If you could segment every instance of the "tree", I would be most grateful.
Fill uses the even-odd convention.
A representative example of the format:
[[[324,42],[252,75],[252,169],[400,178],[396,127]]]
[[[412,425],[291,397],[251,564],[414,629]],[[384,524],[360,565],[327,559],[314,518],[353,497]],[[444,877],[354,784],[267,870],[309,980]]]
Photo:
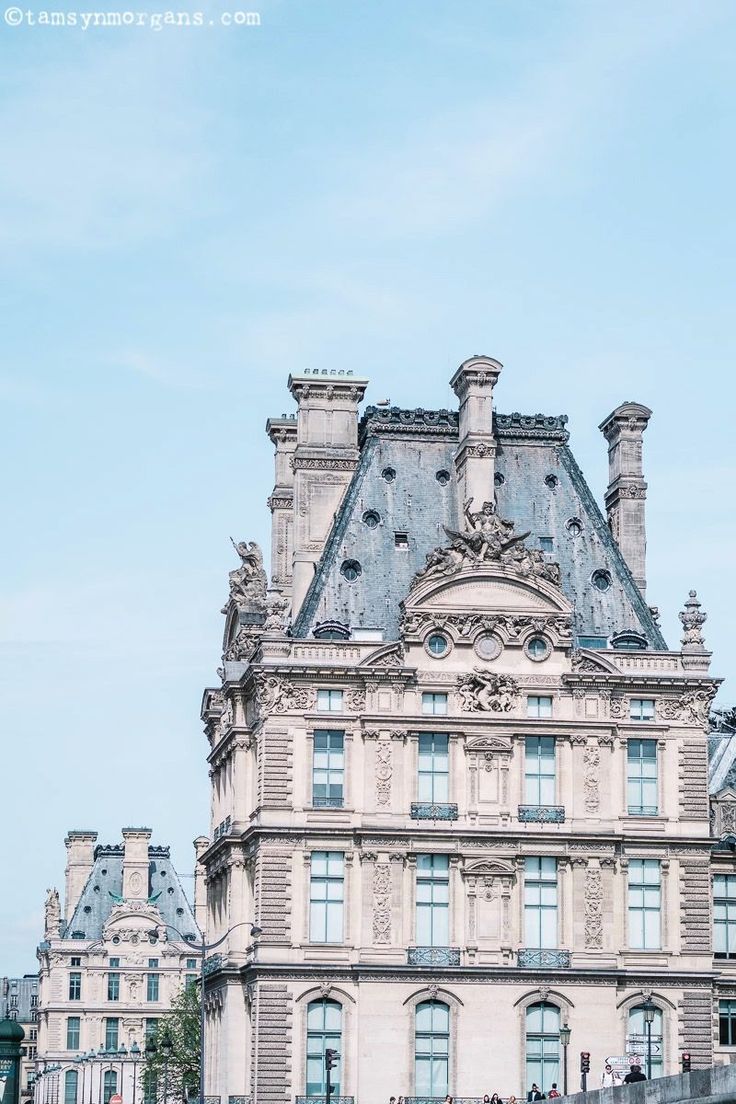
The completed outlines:
[[[186,1101],[189,1097],[198,1095],[201,1057],[200,1000],[198,985],[189,982],[173,999],[170,1011],[158,1021],[156,1030],[148,1036],[144,1074],[145,1100],[166,1103],[166,1094],[168,1086],[168,1100]],[[167,1058],[167,1040],[171,1045]],[[150,1046],[151,1041],[155,1049]]]

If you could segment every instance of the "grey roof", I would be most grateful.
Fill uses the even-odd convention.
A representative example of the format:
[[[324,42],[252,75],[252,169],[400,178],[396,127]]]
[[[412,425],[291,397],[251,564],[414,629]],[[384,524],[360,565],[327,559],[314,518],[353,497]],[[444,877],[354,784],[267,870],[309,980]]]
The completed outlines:
[[[38,974],[29,974],[19,978],[3,977],[0,981],[0,1019],[12,1018],[21,1023],[32,1023],[32,1011],[35,1007],[35,1002],[30,998],[38,996]],[[10,1012],[16,1013],[11,1017]]]
[[[356,629],[383,629],[384,639],[397,639],[401,600],[407,595],[413,575],[424,565],[426,555],[437,546],[449,543],[443,527],[458,528],[457,492],[453,461],[458,443],[458,414],[453,411],[378,410],[369,406],[361,424],[361,456],[310,587],[292,630],[295,636],[309,637],[318,623],[335,620]],[[552,537],[555,547],[549,558],[560,564],[562,590],[574,605],[577,636],[610,636],[630,630],[645,636],[651,649],[666,649],[666,644],[610,532],[606,522],[568,446],[565,416],[493,415],[497,445],[495,470],[504,480],[495,487],[498,514],[514,522],[517,534],[530,530],[528,545],[539,547],[539,537]],[[357,560],[363,571],[357,580],[349,583],[340,572],[345,560]],[[598,590],[590,580],[597,569],[609,572],[613,583],[607,591]],[[377,511],[382,522],[371,529],[362,520],[365,511]],[[565,525],[571,518],[582,522],[582,532],[575,537]],[[396,532],[408,534],[408,548],[395,547]],[[451,473],[445,487],[436,478],[439,471]],[[391,483],[382,474],[389,467],[396,472]],[[487,498],[493,498],[493,487],[487,487]]]
[[[101,939],[106,922],[112,909],[122,898],[124,849],[122,845],[100,845],[95,848],[92,870],[71,918],[62,934],[64,938]],[[172,864],[168,847],[149,846],[149,899],[161,912],[164,922],[178,929],[185,935],[199,936],[192,909]]]

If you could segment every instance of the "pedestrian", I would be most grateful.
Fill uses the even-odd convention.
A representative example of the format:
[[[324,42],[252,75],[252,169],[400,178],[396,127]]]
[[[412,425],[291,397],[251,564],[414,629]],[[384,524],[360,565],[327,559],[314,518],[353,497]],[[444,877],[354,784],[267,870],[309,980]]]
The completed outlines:
[[[453,1104],[453,1097],[448,1094],[445,1098],[445,1104]]]
[[[517,1099],[513,1093],[508,1099],[507,1104],[518,1104]]]
[[[395,1096],[391,1096],[389,1102],[389,1104],[396,1104],[396,1098]]]
[[[640,1066],[637,1064],[632,1064],[630,1072],[624,1079],[624,1084],[629,1084],[639,1082],[646,1081],[647,1077],[643,1073]]]
[[[532,1102],[546,1099],[546,1096],[541,1091],[536,1083],[533,1083],[532,1086],[527,1095],[527,1101]]]
[[[491,1099],[488,1094],[484,1094],[482,1104],[491,1104]]]
[[[561,1097],[561,1093],[557,1090],[557,1083],[552,1083],[551,1089],[548,1095],[550,1099],[555,1098]]]
[[[501,1097],[500,1099],[499,1094],[494,1092],[490,1100],[490,1104],[502,1104]]]
[[[601,1075],[600,1083],[602,1087],[609,1087],[621,1084],[620,1076],[618,1074],[613,1068],[610,1063],[607,1062]]]

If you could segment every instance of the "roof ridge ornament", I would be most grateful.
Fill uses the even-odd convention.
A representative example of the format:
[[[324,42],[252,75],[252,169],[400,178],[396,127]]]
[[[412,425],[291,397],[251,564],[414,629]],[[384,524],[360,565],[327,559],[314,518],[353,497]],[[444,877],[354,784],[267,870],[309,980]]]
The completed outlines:
[[[688,598],[684,604],[684,608],[678,615],[684,630],[681,640],[683,668],[690,670],[707,670],[710,663],[711,653],[706,650],[702,628],[708,616],[702,609],[695,590],[690,590]]]
[[[526,548],[524,542],[530,532],[513,535],[514,522],[498,517],[495,501],[485,501],[481,509],[475,512],[471,510],[473,499],[468,497],[463,504],[463,514],[468,526],[463,532],[443,527],[451,542],[449,547],[437,547],[427,555],[425,566],[417,572],[412,581],[410,590],[428,579],[451,576],[467,567],[478,567],[491,562],[498,563],[523,576],[537,576],[548,580],[556,586],[560,586],[560,570],[558,564],[547,561],[540,550]]]

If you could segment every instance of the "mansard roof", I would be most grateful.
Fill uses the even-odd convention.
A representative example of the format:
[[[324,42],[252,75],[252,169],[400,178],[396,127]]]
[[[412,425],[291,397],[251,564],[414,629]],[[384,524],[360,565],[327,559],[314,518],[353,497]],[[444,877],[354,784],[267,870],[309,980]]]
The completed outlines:
[[[310,637],[319,622],[334,621],[350,625],[351,630],[380,629],[388,641],[399,636],[400,603],[408,593],[412,579],[434,547],[449,543],[443,527],[458,528],[458,509],[454,462],[458,441],[458,412],[368,408],[360,424],[360,459],[335,520],[313,580],[293,627],[294,636]],[[643,635],[653,650],[667,647],[597,504],[569,448],[566,416],[528,415],[493,414],[497,514],[514,522],[517,534],[529,530],[528,546],[539,548],[542,536],[554,540],[550,559],[560,564],[562,591],[573,605],[577,637],[605,637],[631,632]],[[362,572],[351,582],[340,571],[345,561],[357,561]],[[592,582],[595,572],[603,572],[610,585],[602,591]],[[362,520],[367,512],[379,514],[380,522],[372,528]]]
[[[100,845],[95,848],[92,870],[71,918],[62,934],[63,938],[100,939],[112,909],[122,901],[124,847],[119,845]],[[165,923],[173,926],[186,935],[199,936],[192,909],[170,858],[169,848],[164,846],[148,846],[149,874],[148,901],[159,910]]]

